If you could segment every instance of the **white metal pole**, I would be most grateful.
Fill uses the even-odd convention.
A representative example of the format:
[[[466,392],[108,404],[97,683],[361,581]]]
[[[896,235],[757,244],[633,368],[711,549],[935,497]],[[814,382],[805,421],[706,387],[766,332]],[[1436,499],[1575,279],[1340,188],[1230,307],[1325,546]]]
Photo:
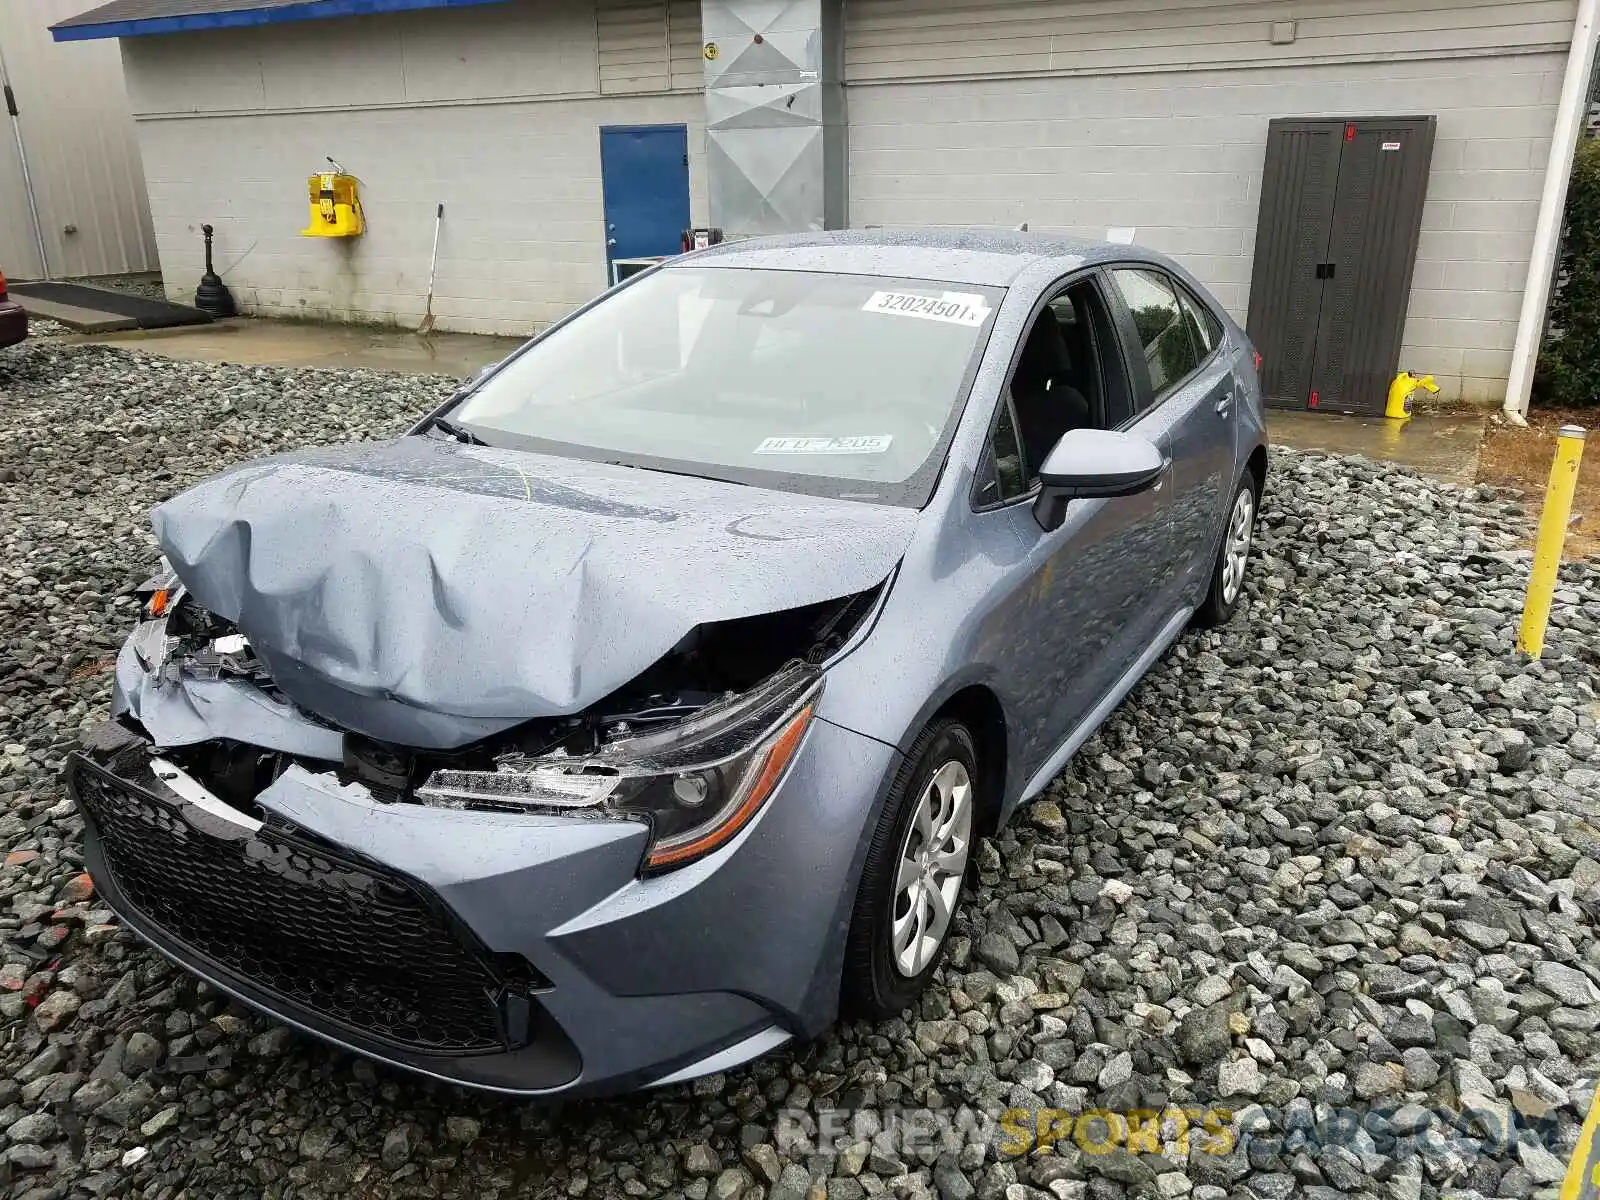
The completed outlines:
[[[1543,332],[1562,230],[1566,198],[1576,146],[1587,114],[1596,48],[1597,16],[1600,12],[1600,0],[1579,0],[1567,66],[1549,155],[1503,409],[1506,418],[1515,424],[1525,424],[1531,395],[1532,381]]]
[[[0,50],[0,86],[12,124],[20,166],[21,176],[35,238],[42,278],[50,279],[50,270],[41,220],[39,214],[20,123],[19,112],[11,86],[2,48]]]

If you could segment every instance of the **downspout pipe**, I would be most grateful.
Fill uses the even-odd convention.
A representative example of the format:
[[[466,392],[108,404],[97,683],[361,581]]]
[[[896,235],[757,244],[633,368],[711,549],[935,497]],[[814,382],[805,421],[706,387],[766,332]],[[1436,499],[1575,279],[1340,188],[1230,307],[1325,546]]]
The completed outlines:
[[[1557,262],[1567,194],[1575,152],[1587,114],[1596,50],[1597,18],[1600,14],[1600,0],[1579,0],[1570,49],[1549,155],[1503,409],[1506,419],[1517,426],[1526,424],[1535,366],[1547,318],[1547,310]]]

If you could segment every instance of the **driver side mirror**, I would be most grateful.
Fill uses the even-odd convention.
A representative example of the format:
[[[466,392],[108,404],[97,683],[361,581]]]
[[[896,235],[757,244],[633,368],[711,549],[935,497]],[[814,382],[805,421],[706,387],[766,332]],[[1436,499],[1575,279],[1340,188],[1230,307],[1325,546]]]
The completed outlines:
[[[1136,495],[1157,486],[1170,468],[1170,461],[1152,441],[1133,433],[1084,428],[1067,431],[1050,451],[1040,471],[1041,492],[1034,506],[1035,519],[1046,533],[1058,529],[1064,520],[1067,505],[1072,499],[1115,498]]]

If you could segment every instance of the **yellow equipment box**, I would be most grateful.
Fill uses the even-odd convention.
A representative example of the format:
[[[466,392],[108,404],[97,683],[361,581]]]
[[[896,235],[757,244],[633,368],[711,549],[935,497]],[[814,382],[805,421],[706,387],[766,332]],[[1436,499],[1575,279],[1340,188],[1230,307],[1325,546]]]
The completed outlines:
[[[334,171],[310,175],[308,182],[310,221],[309,226],[301,231],[303,237],[354,237],[364,233],[364,219],[355,176]]]

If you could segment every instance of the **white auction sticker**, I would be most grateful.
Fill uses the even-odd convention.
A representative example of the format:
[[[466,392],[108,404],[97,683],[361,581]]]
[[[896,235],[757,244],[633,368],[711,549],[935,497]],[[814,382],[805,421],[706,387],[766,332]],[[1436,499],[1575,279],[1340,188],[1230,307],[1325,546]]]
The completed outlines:
[[[887,452],[892,442],[892,435],[855,435],[835,437],[768,437],[755,448],[754,453],[766,455],[795,454],[805,455],[880,454]]]
[[[862,307],[862,311],[904,316],[953,324],[973,328],[981,326],[991,313],[982,296],[974,294],[948,292],[935,296],[887,291],[880,291],[873,294]]]

